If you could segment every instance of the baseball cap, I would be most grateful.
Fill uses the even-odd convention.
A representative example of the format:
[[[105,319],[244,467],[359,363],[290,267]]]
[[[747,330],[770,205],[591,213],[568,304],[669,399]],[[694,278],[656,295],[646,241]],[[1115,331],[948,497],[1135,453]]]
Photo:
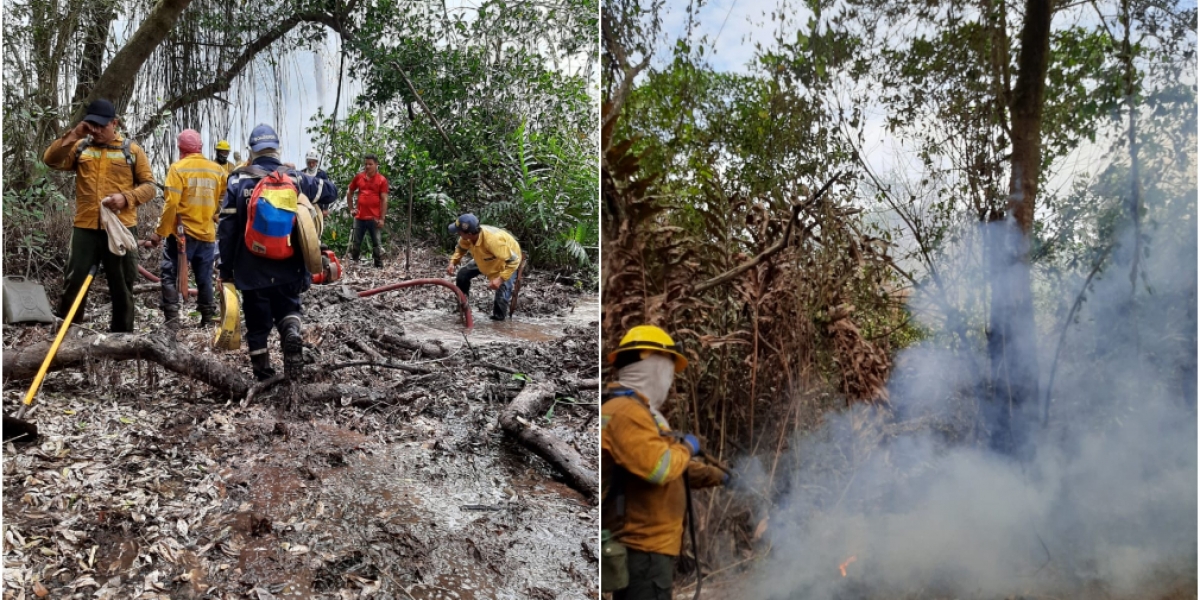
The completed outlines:
[[[279,139],[274,129],[270,125],[260,124],[253,129],[248,142],[252,152],[259,152],[267,148],[278,149],[280,145]]]
[[[115,108],[109,100],[101,98],[90,102],[86,109],[85,121],[101,127],[108,125],[116,115]]]
[[[480,226],[478,218],[472,214],[468,213],[462,215],[453,223],[449,227],[449,231],[453,234],[458,234],[460,230],[465,233],[470,234],[480,233]]]

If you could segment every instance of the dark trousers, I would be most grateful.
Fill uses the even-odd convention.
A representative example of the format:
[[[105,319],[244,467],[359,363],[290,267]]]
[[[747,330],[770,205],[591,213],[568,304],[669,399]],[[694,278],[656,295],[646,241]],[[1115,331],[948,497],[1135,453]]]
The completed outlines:
[[[200,241],[185,233],[186,249],[186,257],[190,267],[191,274],[195,279],[198,291],[197,303],[199,307],[215,311],[215,304],[212,277],[216,254],[216,243]],[[181,292],[177,289],[178,269],[178,243],[175,235],[171,235],[164,241],[163,258],[161,265],[162,281],[162,303],[179,305]]]
[[[514,284],[519,273],[519,268],[506,280],[501,285],[495,292],[492,314],[492,319],[501,320],[507,318]],[[475,263],[471,263],[457,270],[456,281],[457,287],[469,297],[471,284],[471,280],[482,273]]]
[[[89,229],[74,227],[72,233],[65,275],[65,289],[58,306],[58,316],[65,318],[71,306],[81,289],[91,267],[98,263],[102,265],[109,288],[113,310],[110,328],[112,332],[134,332],[134,302],[133,287],[137,274],[137,251],[129,251],[123,256],[116,255],[108,250],[108,233],[99,229]],[[76,321],[82,321],[86,307],[86,298],[76,316]],[[136,227],[129,227],[130,232],[136,237]]]
[[[360,255],[360,251],[364,236],[369,234],[372,248],[372,255],[377,266],[382,264],[382,252],[381,231],[374,219],[364,220],[355,219],[352,235],[350,253],[353,260],[357,261]]]
[[[250,353],[267,348],[267,343],[271,328],[276,327],[287,315],[301,315],[301,293],[306,289],[304,280],[293,283],[254,290],[242,290],[242,304],[247,329],[246,340]]]
[[[661,554],[643,552],[629,548],[627,552],[627,564],[629,576],[629,586],[614,593],[614,600],[671,600],[672,592],[674,564],[674,557]]]

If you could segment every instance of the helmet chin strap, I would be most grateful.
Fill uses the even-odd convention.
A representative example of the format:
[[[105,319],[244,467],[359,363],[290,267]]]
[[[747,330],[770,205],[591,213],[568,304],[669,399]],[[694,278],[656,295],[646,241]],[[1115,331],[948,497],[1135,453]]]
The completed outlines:
[[[672,357],[658,352],[649,352],[646,357],[621,369],[618,373],[618,379],[621,385],[636,390],[647,398],[653,411],[658,414],[667,399],[674,377],[674,361]]]

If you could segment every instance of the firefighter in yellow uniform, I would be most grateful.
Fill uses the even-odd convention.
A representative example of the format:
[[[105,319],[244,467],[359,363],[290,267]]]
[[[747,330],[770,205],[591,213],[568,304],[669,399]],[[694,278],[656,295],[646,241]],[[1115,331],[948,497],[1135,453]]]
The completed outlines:
[[[615,600],[670,600],[675,558],[680,554],[686,513],[685,479],[693,488],[713,487],[726,483],[727,475],[718,469],[691,459],[700,452],[700,442],[691,434],[680,436],[672,432],[662,412],[676,373],[686,368],[688,361],[677,349],[672,338],[659,327],[643,325],[631,329],[622,340],[619,347],[607,357],[617,370],[618,383],[608,385],[603,398],[601,454],[602,484],[602,528],[625,547],[629,586],[615,592]]]
[[[202,145],[200,134],[193,129],[186,129],[177,136],[180,160],[171,165],[167,174],[165,190],[165,203],[159,224],[151,240],[156,246],[165,239],[162,261],[161,306],[166,327],[176,329],[182,326],[180,295],[187,292],[176,288],[182,260],[190,265],[198,290],[197,308],[200,314],[202,327],[212,325],[218,309],[214,296],[212,277],[216,255],[216,226],[214,219],[226,190],[227,175],[221,166],[201,155]],[[185,256],[179,254],[178,226],[183,228]]]
[[[474,214],[464,214],[448,227],[450,232],[458,235],[460,239],[446,272],[456,276],[456,286],[469,296],[472,279],[480,275],[487,279],[489,289],[495,291],[491,320],[501,321],[508,317],[515,282],[518,277],[523,255],[519,243],[508,231],[497,227],[482,225]],[[458,265],[469,251],[474,262],[459,270]]]
[[[234,161],[229,158],[231,147],[227,140],[220,140],[215,146],[216,154],[214,160],[220,167],[224,171],[227,177],[234,169],[235,167]]]

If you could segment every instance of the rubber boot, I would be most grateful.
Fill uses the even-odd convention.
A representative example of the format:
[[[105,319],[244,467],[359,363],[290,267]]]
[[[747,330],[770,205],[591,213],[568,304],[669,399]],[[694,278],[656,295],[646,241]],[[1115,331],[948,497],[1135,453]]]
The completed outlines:
[[[217,320],[218,308],[214,303],[213,305],[199,305],[198,308],[200,315],[200,323],[201,327],[207,328],[215,326]]]
[[[278,328],[280,333],[285,373],[289,379],[298,379],[302,373],[303,367],[303,341],[301,333],[301,323],[299,315],[290,315],[281,320]]]
[[[180,305],[176,303],[163,303],[161,306],[164,316],[164,326],[168,329],[173,330],[179,330],[182,326],[182,322],[180,316]]]
[[[267,349],[261,349],[258,354],[251,354],[250,357],[252,367],[253,375],[257,381],[261,382],[272,377],[276,374],[275,370],[270,366],[270,359]]]
[[[381,258],[381,257],[376,256],[375,258],[374,256],[374,263],[373,263],[375,268],[382,268],[383,266],[383,262]]]

